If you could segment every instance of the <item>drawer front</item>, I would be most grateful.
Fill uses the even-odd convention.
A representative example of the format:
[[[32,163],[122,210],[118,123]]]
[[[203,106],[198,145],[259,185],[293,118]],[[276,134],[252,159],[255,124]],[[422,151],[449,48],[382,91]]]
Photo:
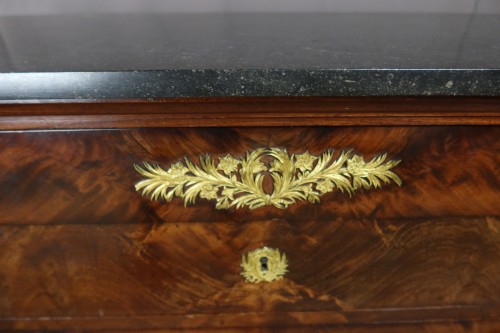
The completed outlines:
[[[404,220],[396,219],[347,220],[339,218],[333,221],[269,221],[238,223],[196,223],[5,226],[0,228],[1,268],[0,328],[5,329],[28,329],[39,328],[62,329],[123,329],[217,327],[240,327],[270,325],[296,326],[301,325],[366,324],[404,322],[492,320],[500,318],[500,218],[443,218]],[[264,246],[279,250],[287,256],[288,270],[280,281],[247,283],[242,275],[242,255]]]
[[[0,133],[0,210],[10,214],[0,214],[0,224],[78,224],[180,222],[251,221],[271,219],[306,220],[327,220],[340,217],[350,219],[377,218],[424,218],[454,216],[500,216],[498,170],[500,155],[500,127],[491,126],[437,127],[270,128],[192,129],[161,129],[98,131]],[[216,210],[214,201],[199,199],[196,204],[185,206],[179,197],[168,203],[150,200],[134,190],[134,185],[143,178],[134,169],[134,165],[144,162],[158,164],[167,169],[173,164],[186,158],[199,164],[199,158],[209,153],[214,159],[228,155],[239,157],[263,147],[285,148],[291,154],[301,154],[307,151],[318,157],[328,148],[336,149],[334,158],[338,157],[342,150],[352,149],[367,161],[385,152],[389,158],[402,161],[392,170],[402,179],[403,185],[400,189],[396,184],[383,185],[381,189],[358,190],[351,197],[337,190],[321,196],[321,204],[314,204],[301,200],[284,210],[268,206],[254,210],[242,209]]]
[[[0,212],[0,253],[0,329],[123,329],[188,328],[323,325],[361,325],[381,323],[500,320],[500,217],[498,168],[500,152],[499,126],[453,126],[395,127],[237,128],[155,129],[0,133]],[[228,155],[239,157],[263,147],[286,148],[289,154],[309,153],[317,157],[329,148],[335,149],[335,159],[343,150],[352,149],[367,161],[383,153],[390,159],[402,161],[392,169],[403,181],[401,188],[393,182],[378,189],[358,189],[352,196],[336,191],[325,193],[316,204],[301,199],[283,210],[270,205],[251,210],[247,208],[215,209],[215,201],[197,197],[196,203],[185,207],[182,198],[174,198],[170,203],[145,197],[133,187],[143,178],[133,167],[143,162],[161,165],[166,169],[185,158],[196,163],[208,152],[214,159]],[[263,247],[277,249],[287,256],[287,268],[282,279],[271,282],[249,283],[242,274],[242,261],[249,252]],[[270,194],[274,188],[267,173],[262,188]]]

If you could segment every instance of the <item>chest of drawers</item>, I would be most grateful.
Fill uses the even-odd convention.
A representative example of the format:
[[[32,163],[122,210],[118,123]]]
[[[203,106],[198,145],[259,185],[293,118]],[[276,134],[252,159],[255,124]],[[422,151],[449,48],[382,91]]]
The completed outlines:
[[[500,330],[500,156],[500,79],[498,50],[490,47],[499,37],[478,33],[498,27],[498,18],[480,15],[464,43],[476,43],[475,53],[466,47],[456,52],[437,45],[432,60],[411,55],[409,44],[422,49],[437,38],[448,47],[455,39],[437,32],[461,25],[462,16],[279,15],[173,16],[2,18],[0,26],[5,46],[0,83],[0,330],[109,331],[198,331],[397,332],[492,332]],[[335,33],[341,25],[362,23],[358,41],[349,39],[354,32]],[[386,32],[361,49],[361,31]],[[38,27],[39,40],[30,40],[25,27]],[[431,32],[415,31],[415,25],[437,25]],[[59,45],[53,34],[64,26],[66,30]],[[410,44],[400,37],[406,33],[416,37]],[[392,54],[395,68],[384,67]],[[394,46],[390,52],[373,41]],[[400,24],[401,31],[392,32],[391,24]],[[357,62],[358,68],[344,69]]]

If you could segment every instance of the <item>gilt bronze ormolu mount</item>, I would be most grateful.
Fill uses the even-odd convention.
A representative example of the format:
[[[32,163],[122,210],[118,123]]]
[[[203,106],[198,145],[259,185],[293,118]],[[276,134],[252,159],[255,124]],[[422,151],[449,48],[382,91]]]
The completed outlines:
[[[324,194],[336,190],[352,195],[358,189],[380,188],[383,183],[394,182],[401,187],[403,181],[391,169],[399,164],[398,160],[386,160],[387,154],[380,155],[367,162],[359,155],[354,154],[352,150],[343,151],[335,160],[333,149],[327,150],[317,157],[307,152],[300,154],[289,154],[285,149],[275,148],[259,148],[246,154],[239,159],[229,155],[215,159],[209,155],[201,156],[199,166],[188,159],[173,164],[166,170],[159,166],[147,163],[134,167],[145,178],[135,185],[135,189],[156,200],[161,198],[169,202],[175,197],[183,198],[185,205],[194,204],[198,198],[216,201],[216,209],[240,208],[246,206],[251,210],[268,205],[283,209],[298,201],[306,200],[316,204]],[[271,194],[264,191],[263,182],[265,175],[272,177],[274,188]],[[272,161],[266,164],[262,161],[265,157]]]

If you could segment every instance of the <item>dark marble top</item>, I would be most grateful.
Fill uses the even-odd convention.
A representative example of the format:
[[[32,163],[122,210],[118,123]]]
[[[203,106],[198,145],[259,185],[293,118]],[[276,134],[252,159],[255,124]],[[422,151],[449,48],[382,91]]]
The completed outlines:
[[[500,15],[413,14],[309,14],[213,14],[40,16],[30,17],[0,17],[0,100],[39,99],[103,99],[217,96],[350,96],[429,95],[500,96]]]

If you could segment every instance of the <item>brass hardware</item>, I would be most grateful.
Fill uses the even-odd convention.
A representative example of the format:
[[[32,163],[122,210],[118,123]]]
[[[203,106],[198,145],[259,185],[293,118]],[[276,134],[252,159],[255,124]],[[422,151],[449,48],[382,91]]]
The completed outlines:
[[[248,252],[246,256],[242,254],[242,261],[241,266],[243,270],[241,274],[247,282],[257,283],[265,281],[266,282],[270,282],[282,279],[287,270],[287,259],[285,254],[280,252],[279,250],[266,247],[264,247]]]
[[[169,202],[176,196],[184,199],[184,205],[195,203],[198,197],[210,200],[216,200],[216,209],[240,208],[244,206],[253,209],[268,205],[283,209],[296,202],[306,200],[312,203],[320,202],[320,196],[335,189],[345,192],[352,196],[353,192],[360,188],[380,188],[383,182],[388,184],[392,181],[398,185],[402,185],[401,178],[390,170],[400,163],[396,160],[386,160],[386,153],[378,156],[367,162],[360,156],[354,154],[352,150],[343,151],[337,159],[333,159],[333,150],[327,150],[319,156],[310,155],[307,151],[302,154],[288,154],[286,150],[278,148],[259,148],[238,159],[228,155],[218,158],[218,163],[208,155],[200,157],[200,166],[187,159],[172,164],[168,170],[145,162],[142,166],[135,165],[135,169],[146,178],[136,184],[135,189],[144,195],[148,195],[154,200],[161,198]],[[272,193],[265,193],[263,186],[265,174],[269,173],[275,185]],[[267,165],[260,160],[264,157],[271,158],[272,162]]]

